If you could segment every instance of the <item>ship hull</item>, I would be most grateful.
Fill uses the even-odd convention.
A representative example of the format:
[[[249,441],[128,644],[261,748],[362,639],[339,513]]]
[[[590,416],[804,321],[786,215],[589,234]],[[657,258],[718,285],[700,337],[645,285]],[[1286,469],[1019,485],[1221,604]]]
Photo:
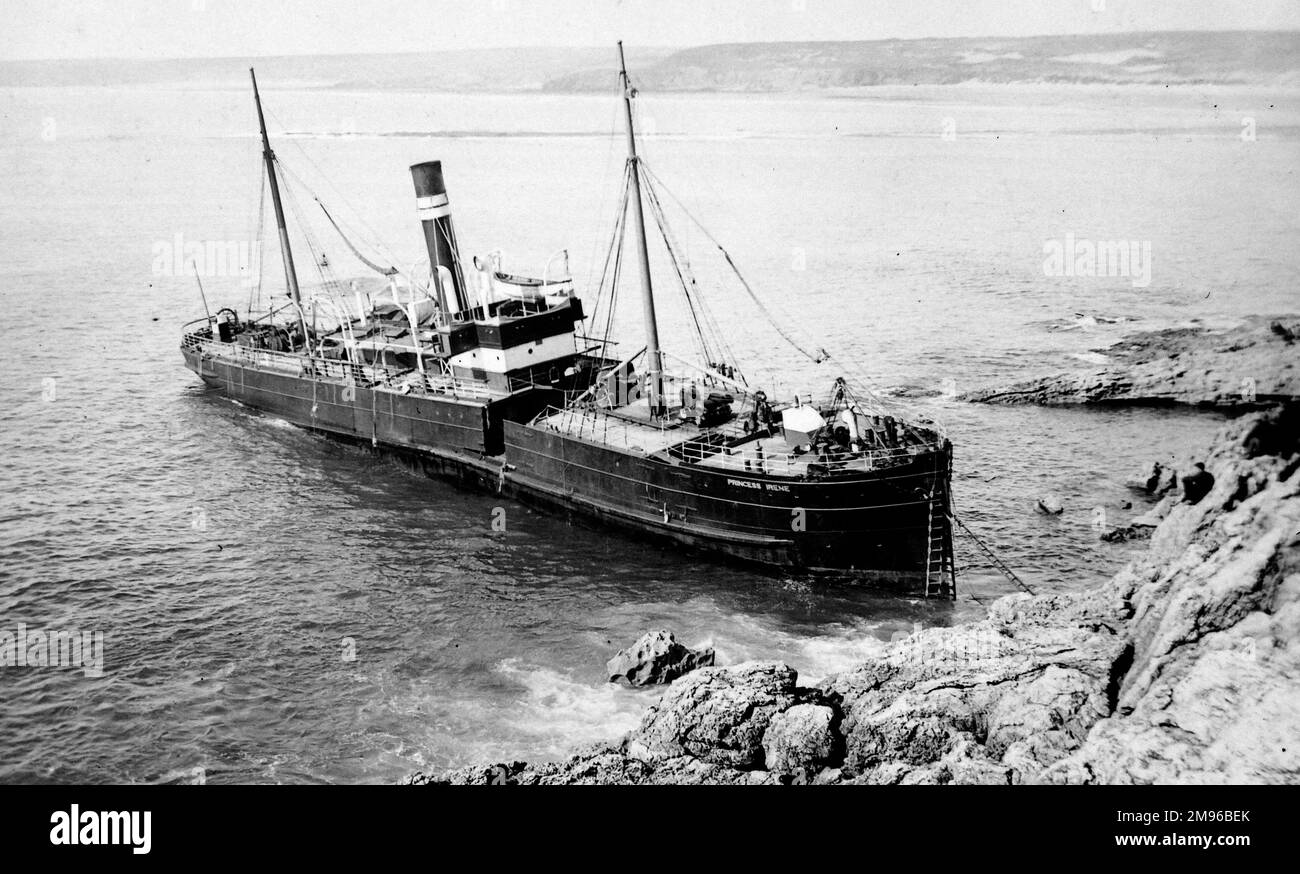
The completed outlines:
[[[733,561],[785,569],[849,573],[862,580],[920,588],[926,574],[931,502],[938,496],[939,512],[946,512],[950,458],[947,448],[917,455],[906,464],[854,478],[780,482],[750,474],[670,463],[574,438],[526,423],[553,398],[544,390],[495,400],[404,395],[284,372],[269,372],[184,348],[185,363],[210,386],[238,402],[306,428],[392,450],[430,476],[452,480],[457,484]]]
[[[699,547],[740,560],[797,569],[851,572],[888,579],[923,579],[929,538],[931,494],[939,495],[939,512],[946,512],[950,454],[946,449],[919,455],[906,464],[853,478],[775,481],[770,478],[643,457],[526,424],[505,423],[506,454],[513,469],[509,478],[553,505],[580,510],[628,528],[652,531],[689,546]]]

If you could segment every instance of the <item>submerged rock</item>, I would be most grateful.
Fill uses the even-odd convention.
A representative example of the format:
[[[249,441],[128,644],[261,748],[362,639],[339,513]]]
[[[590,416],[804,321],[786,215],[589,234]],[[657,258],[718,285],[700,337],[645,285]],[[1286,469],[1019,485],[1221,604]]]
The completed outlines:
[[[672,632],[664,630],[645,633],[632,647],[624,649],[608,660],[606,665],[610,683],[624,678],[629,684],[639,686],[657,684],[666,684],[698,668],[713,665],[715,660],[715,651],[710,647],[700,650],[693,650],[677,642]]]
[[[1064,508],[1062,502],[1058,498],[1053,495],[1043,495],[1036,500],[1035,507],[1036,512],[1045,515],[1061,515]]]

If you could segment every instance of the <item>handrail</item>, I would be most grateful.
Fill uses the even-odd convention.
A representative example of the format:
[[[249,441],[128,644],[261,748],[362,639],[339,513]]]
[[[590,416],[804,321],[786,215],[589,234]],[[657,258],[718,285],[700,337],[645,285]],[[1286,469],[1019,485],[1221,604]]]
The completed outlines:
[[[196,331],[183,335],[181,346],[217,357],[236,359],[255,368],[298,374],[310,372],[328,379],[348,381],[368,381],[372,387],[388,390],[480,398],[493,398],[502,396],[483,385],[448,375],[422,373],[413,369],[394,372],[388,367],[363,364],[340,359],[331,359],[219,342]]]
[[[916,456],[942,449],[938,442],[890,448],[855,451],[842,458],[833,458],[806,453],[778,452],[759,456],[746,452],[733,455],[730,450],[743,447],[743,443],[718,445],[705,442],[709,436],[744,437],[742,432],[730,434],[724,428],[700,432],[692,437],[658,451],[668,453],[686,464],[714,467],[741,472],[775,475],[800,476],[810,473],[830,474],[848,471],[872,471],[906,464]],[[582,407],[564,408],[549,406],[532,420],[530,424],[581,438],[588,432],[592,438],[609,445],[611,425],[616,441],[621,428],[623,448],[633,449],[629,426],[656,429],[655,423],[641,423],[626,417],[612,416],[605,411]],[[560,416],[560,423],[549,421]],[[661,434],[666,429],[658,425]]]

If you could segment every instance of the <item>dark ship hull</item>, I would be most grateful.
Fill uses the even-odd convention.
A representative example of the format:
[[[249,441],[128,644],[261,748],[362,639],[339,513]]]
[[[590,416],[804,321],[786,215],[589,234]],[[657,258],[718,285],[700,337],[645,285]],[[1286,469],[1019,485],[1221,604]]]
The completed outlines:
[[[188,367],[223,395],[302,427],[395,451],[427,473],[465,487],[592,520],[601,525],[678,544],[725,559],[785,569],[842,572],[922,590],[933,574],[930,555],[934,547],[952,549],[946,522],[952,453],[948,445],[912,454],[904,461],[879,472],[820,480],[784,480],[732,470],[703,468],[629,453],[543,428],[533,421],[562,395],[561,390],[532,387],[502,398],[413,394],[255,365],[250,351],[233,358],[208,353],[214,342],[201,331],[187,335],[181,349]],[[287,356],[261,354],[272,362]]]
[[[951,450],[928,452],[878,474],[814,481],[777,481],[732,470],[712,470],[650,458],[633,458],[607,447],[539,429],[532,425],[506,422],[506,453],[512,469],[509,477],[523,495],[565,509],[577,511],[635,531],[648,531],[686,545],[744,561],[793,569],[862,572],[871,577],[918,581],[924,579],[932,524],[930,511],[933,493],[937,513],[946,514]]]
[[[370,262],[349,240],[322,203],[324,214],[360,261],[386,277],[387,294],[347,293],[320,268],[322,284],[309,296],[300,289],[281,197],[279,163],[270,145],[253,76],[267,182],[276,220],[288,299],[258,315],[251,302],[245,319],[228,307],[188,325],[180,346],[188,367],[223,395],[299,426],[397,452],[431,475],[735,560],[782,568],[852,572],[859,577],[912,581],[926,595],[955,596],[950,507],[951,446],[935,422],[898,420],[879,401],[862,402],[842,377],[822,403],[773,401],[745,381],[702,300],[696,299],[666,230],[660,227],[695,319],[700,360],[687,362],[660,349],[641,192],[644,183],[657,216],[662,206],[654,182],[636,155],[630,85],[622,69],[629,142],[623,217],[632,216],[639,253],[646,346],[628,359],[607,357],[619,259],[614,258],[603,341],[575,325],[598,321],[586,314],[569,275],[554,276],[549,259],[540,278],[502,271],[499,256],[462,258],[440,161],[410,167],[430,268],[400,285],[397,269]],[[625,221],[619,220],[609,252],[621,252]],[[688,369],[668,371],[671,358]]]

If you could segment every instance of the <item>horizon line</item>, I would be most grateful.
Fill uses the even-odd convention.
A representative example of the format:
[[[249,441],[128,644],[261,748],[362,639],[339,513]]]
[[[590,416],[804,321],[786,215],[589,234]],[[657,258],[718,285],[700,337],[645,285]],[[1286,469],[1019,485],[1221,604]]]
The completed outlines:
[[[397,57],[404,56],[551,49],[562,50],[615,48],[616,44],[585,44],[539,45],[517,44],[519,45],[391,51],[376,50],[347,52],[308,52],[201,55],[179,55],[163,57],[125,56],[106,55],[27,58],[0,58],[0,65],[28,63],[86,62],[113,62],[155,63],[173,61],[209,61],[288,58]],[[641,49],[673,51],[721,46],[801,44],[859,44],[901,42],[977,40],[1021,40],[1102,36],[1118,37],[1163,34],[1300,34],[1300,26],[1288,28],[1161,29],[1157,30],[1098,31],[1012,35],[893,37],[871,39],[785,39],[711,42],[676,46],[658,45],[642,45]]]

